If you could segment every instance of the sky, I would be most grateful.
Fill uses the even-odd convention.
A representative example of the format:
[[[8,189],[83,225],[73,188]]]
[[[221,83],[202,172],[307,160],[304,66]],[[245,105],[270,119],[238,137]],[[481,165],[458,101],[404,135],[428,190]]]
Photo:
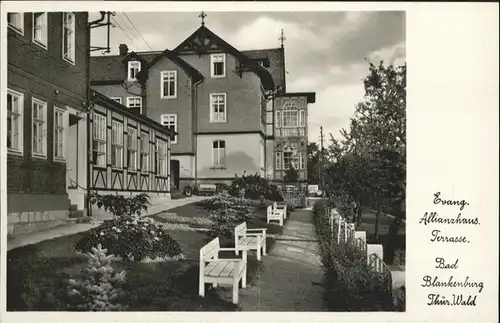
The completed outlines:
[[[406,61],[406,21],[405,12],[400,11],[300,12],[213,12],[207,11],[205,21],[207,27],[238,50],[276,48],[280,46],[280,33],[283,28],[284,37],[287,92],[316,92],[316,103],[309,105],[309,142],[319,142],[322,125],[326,147],[331,134],[338,139],[340,129],[349,127],[349,120],[355,110],[355,105],[363,99],[364,91],[362,79],[367,75],[368,67],[367,59],[375,63],[381,60],[388,64],[401,65]],[[196,30],[200,25],[199,12],[161,12],[155,13],[117,12],[112,19],[115,26],[111,31],[110,44],[111,54],[118,54],[118,45],[124,43],[128,45],[130,51],[141,51],[173,49]],[[92,31],[92,46],[106,46],[106,28],[97,28]],[[99,13],[91,13],[90,20],[99,18]],[[99,51],[93,55],[100,55]]]

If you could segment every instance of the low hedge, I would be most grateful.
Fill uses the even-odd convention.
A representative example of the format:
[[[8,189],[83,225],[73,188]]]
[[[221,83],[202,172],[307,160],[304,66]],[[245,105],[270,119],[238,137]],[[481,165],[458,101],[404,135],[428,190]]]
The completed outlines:
[[[328,200],[322,200],[315,204],[313,208],[313,221],[319,243],[319,251],[324,270],[324,300],[329,311],[393,311],[394,309],[391,289],[387,284],[386,278],[382,274],[375,271],[367,264],[366,255],[359,252],[352,243],[342,243],[338,244],[332,235],[329,227],[327,218],[323,216],[326,207],[330,207],[334,204]]]

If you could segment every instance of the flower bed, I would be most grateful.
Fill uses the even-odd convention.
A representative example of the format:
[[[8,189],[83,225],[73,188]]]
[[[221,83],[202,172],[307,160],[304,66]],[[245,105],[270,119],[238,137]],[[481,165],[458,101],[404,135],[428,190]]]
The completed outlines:
[[[178,256],[182,253],[179,244],[167,234],[162,225],[150,218],[137,218],[130,216],[122,216],[111,220],[107,220],[101,225],[86,232],[80,240],[75,244],[75,249],[83,253],[90,252],[92,248],[100,244],[109,251],[109,253],[120,257],[125,260],[140,261],[147,257],[152,259]]]

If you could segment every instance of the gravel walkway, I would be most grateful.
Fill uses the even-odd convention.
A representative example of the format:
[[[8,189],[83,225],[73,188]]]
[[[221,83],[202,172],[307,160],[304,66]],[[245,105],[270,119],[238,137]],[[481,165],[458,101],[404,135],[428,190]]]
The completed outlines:
[[[283,235],[277,237],[276,244],[268,255],[263,257],[262,263],[264,268],[254,282],[245,289],[240,289],[239,302],[242,311],[324,311],[322,297],[323,289],[319,284],[323,276],[320,260],[317,254],[317,244],[314,240],[315,236],[312,220],[312,212],[307,210],[299,210],[292,213],[285,227]],[[225,293],[231,293],[230,287]]]

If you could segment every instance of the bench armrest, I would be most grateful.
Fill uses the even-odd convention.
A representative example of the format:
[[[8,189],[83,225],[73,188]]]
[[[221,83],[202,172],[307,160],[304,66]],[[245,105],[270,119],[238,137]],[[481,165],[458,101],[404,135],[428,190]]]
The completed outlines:
[[[238,262],[243,261],[243,259],[235,258],[227,258],[223,259],[216,259],[206,260],[206,262]]]
[[[267,228],[256,228],[254,229],[249,229],[245,230],[248,232],[257,231],[267,231]]]
[[[246,236],[249,237],[258,237],[263,236],[263,233],[247,233]]]
[[[237,249],[233,248],[219,248],[220,251],[234,251]]]

